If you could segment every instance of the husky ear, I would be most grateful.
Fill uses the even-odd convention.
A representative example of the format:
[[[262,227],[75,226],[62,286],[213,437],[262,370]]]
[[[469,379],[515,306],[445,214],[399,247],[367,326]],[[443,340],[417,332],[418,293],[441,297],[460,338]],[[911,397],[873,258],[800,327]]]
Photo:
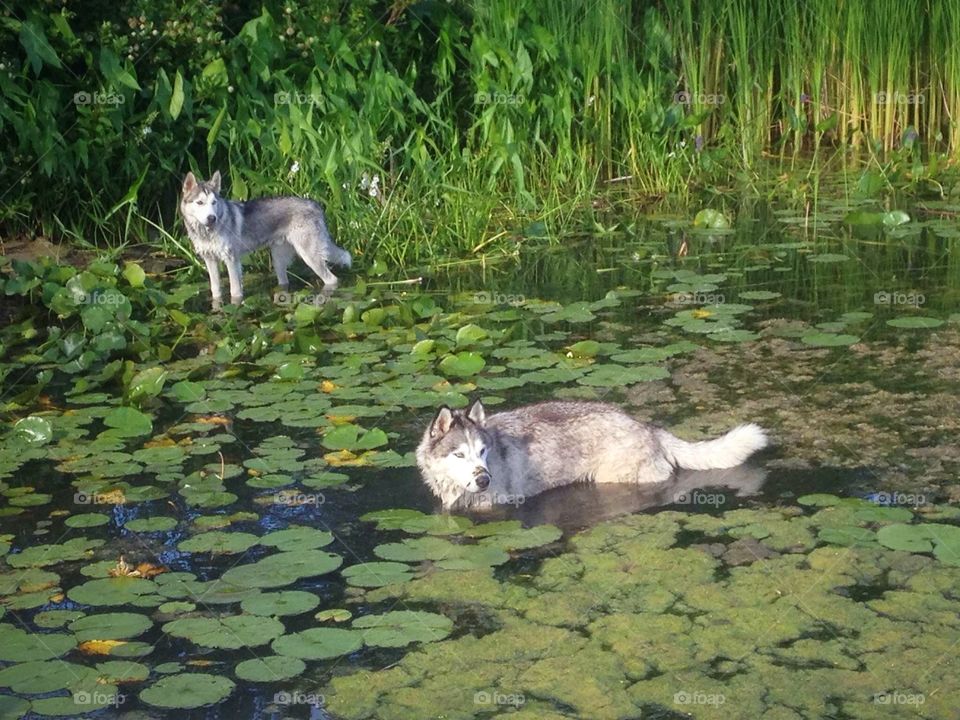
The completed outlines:
[[[486,417],[485,410],[480,400],[478,399],[470,406],[467,416],[468,418],[477,424],[483,426]]]
[[[219,169],[210,177],[209,183],[212,187],[215,193],[219,193],[221,188],[221,175]]]
[[[182,192],[185,194],[190,192],[196,187],[198,183],[196,178],[192,172],[188,172],[183,182],[182,188]]]
[[[454,419],[453,412],[446,406],[442,406],[430,427],[430,436],[435,439],[443,436],[449,431],[453,423]]]

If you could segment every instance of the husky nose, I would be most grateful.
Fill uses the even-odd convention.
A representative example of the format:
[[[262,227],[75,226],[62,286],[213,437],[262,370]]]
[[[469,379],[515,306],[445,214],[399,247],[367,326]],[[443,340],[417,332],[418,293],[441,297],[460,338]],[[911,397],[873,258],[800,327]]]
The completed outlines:
[[[478,487],[481,491],[486,489],[489,486],[491,478],[488,472],[484,469],[478,469],[475,474],[475,481]]]
[[[214,215],[208,215],[206,219],[206,223],[208,226],[212,226],[215,222],[216,220],[216,216]]]

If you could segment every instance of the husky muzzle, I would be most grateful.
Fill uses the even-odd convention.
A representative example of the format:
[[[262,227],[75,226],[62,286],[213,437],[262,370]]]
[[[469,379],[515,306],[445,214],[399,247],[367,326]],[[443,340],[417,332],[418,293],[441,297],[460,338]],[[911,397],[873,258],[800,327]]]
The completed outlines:
[[[485,468],[479,467],[474,470],[474,480],[479,490],[483,491],[489,486],[491,479],[489,472]]]

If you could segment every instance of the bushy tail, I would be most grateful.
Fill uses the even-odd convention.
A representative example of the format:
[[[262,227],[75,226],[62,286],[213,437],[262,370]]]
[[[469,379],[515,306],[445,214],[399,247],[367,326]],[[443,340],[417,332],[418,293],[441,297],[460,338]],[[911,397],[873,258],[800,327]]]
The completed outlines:
[[[731,468],[741,464],[752,454],[768,445],[768,439],[764,430],[757,425],[752,423],[738,426],[720,437],[712,440],[696,442],[688,442],[680,439],[665,430],[659,430],[659,439],[665,455],[675,466],[693,470],[701,470]]]

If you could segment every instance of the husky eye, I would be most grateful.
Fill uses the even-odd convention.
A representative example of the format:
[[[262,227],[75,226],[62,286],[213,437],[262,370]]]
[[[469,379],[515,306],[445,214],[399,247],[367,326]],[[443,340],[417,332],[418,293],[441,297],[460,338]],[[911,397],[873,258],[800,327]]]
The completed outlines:
[[[483,446],[480,450],[480,456],[484,458],[487,454],[488,448]]]
[[[452,454],[458,458],[464,458],[465,456],[463,452],[456,452]]]
[[[202,200],[197,200],[196,203],[197,205],[202,206],[204,205],[204,201]]]

